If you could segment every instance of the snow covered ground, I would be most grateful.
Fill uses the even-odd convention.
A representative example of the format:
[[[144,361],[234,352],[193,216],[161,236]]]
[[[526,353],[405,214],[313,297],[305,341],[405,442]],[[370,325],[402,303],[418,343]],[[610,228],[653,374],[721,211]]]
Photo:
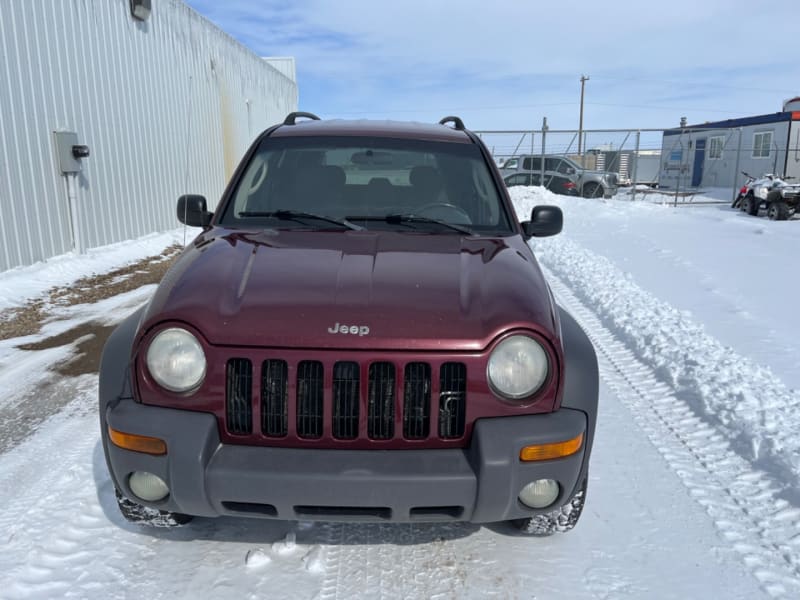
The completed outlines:
[[[566,213],[562,235],[532,242],[558,300],[576,316],[597,347],[602,379],[601,406],[586,509],[578,528],[566,535],[540,539],[512,537],[504,526],[319,524],[231,519],[198,519],[180,530],[148,531],[126,524],[117,512],[97,433],[96,376],[56,377],[46,371],[74,351],[74,345],[34,352],[17,349],[20,339],[0,342],[0,416],[4,407],[61,397],[63,407],[0,456],[0,598],[376,598],[800,598],[800,440],[800,375],[797,371],[800,327],[791,310],[800,290],[793,264],[800,223],[752,218],[722,206],[662,207],[656,195],[633,203],[621,197],[607,201],[556,197],[540,188],[511,189],[520,216],[527,216],[534,204],[557,203]],[[112,249],[0,275],[0,309],[12,308],[50,286],[156,252],[173,242],[177,234]],[[143,288],[98,304],[76,307],[25,343],[41,339],[80,320],[119,320],[151,292]],[[62,278],[52,282],[49,268]]]

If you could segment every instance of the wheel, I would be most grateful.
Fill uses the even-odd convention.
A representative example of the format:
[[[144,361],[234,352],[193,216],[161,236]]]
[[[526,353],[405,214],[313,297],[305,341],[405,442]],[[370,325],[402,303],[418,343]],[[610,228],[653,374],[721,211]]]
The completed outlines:
[[[549,536],[558,533],[565,533],[574,528],[580,517],[584,506],[587,488],[587,480],[584,481],[580,489],[568,503],[550,512],[536,515],[525,518],[512,520],[509,522],[523,534],[539,537]]]
[[[756,216],[759,211],[759,207],[760,203],[753,195],[749,194],[744,199],[742,204],[744,212],[752,216]]]
[[[119,490],[115,489],[116,499],[121,513],[126,520],[133,523],[149,526],[166,528],[182,526],[191,521],[193,517],[188,515],[155,509],[141,505],[123,496]]]
[[[603,189],[601,185],[594,183],[588,183],[583,186],[582,191],[582,196],[585,198],[598,198],[603,197]]]
[[[432,218],[455,224],[461,224],[468,225],[472,224],[471,218],[467,212],[459,206],[449,203],[433,203],[417,208],[413,212],[416,216]]]
[[[790,212],[789,208],[786,202],[782,201],[774,201],[769,204],[767,211],[767,215],[770,220],[775,220],[780,221],[788,219]]]
[[[742,211],[741,202],[742,198],[741,195],[737,195],[737,196],[730,206],[734,209],[738,208]]]

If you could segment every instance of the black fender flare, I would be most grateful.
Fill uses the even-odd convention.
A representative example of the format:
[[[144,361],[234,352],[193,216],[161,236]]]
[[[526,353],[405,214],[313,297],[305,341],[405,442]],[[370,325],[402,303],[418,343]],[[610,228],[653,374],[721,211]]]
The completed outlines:
[[[784,198],[780,190],[771,190],[768,194],[765,202],[766,202],[767,206],[772,203],[778,201],[784,201]]]
[[[588,474],[589,460],[594,440],[599,400],[599,371],[596,353],[592,342],[577,322],[566,310],[559,306],[558,308],[562,335],[562,344],[564,352],[564,386],[561,407],[582,411],[587,417],[586,438],[584,442],[586,450],[578,485],[585,480]]]
[[[132,348],[143,315],[146,307],[143,306],[125,319],[112,333],[106,342],[101,357],[99,373],[99,404],[98,408],[102,443],[105,457],[108,465],[108,452],[107,448],[109,443],[106,419],[106,412],[109,406],[116,404],[121,399],[133,399],[131,376]],[[108,470],[116,487],[120,489],[115,479],[113,470],[109,463]]]

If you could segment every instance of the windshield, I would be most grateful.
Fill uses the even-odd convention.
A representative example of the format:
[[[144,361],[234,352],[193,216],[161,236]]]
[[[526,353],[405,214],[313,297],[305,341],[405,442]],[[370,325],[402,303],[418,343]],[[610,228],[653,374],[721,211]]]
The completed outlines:
[[[464,144],[367,137],[312,137],[280,138],[264,139],[237,181],[219,222],[223,226],[249,228],[253,227],[335,229],[337,220],[369,229],[416,230],[447,233],[469,232],[473,234],[500,235],[511,233],[510,221],[479,147],[473,144]]]

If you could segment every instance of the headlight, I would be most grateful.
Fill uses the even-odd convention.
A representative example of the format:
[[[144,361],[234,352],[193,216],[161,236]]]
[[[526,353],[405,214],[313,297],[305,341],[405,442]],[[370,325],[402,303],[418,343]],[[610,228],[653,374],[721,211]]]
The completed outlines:
[[[767,186],[758,186],[756,189],[756,194],[759,198],[764,199],[766,199],[768,192],[769,191]]]
[[[184,392],[195,389],[203,381],[206,371],[206,361],[202,347],[194,335],[181,328],[169,328],[157,334],[148,347],[146,359],[148,370],[159,385],[170,391],[177,392]]]
[[[547,354],[543,347],[536,341],[528,336],[520,335],[514,335],[500,342],[490,355],[487,367],[487,375],[489,383],[493,390],[503,397],[510,399],[522,399],[534,394],[543,384],[547,378],[549,370]]]

